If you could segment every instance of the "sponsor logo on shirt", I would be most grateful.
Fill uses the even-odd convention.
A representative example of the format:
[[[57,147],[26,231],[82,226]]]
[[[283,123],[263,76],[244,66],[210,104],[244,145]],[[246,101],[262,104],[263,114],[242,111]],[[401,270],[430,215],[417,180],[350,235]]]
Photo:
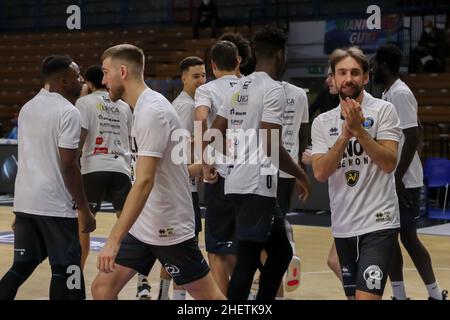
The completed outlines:
[[[247,105],[248,103],[248,95],[242,95],[238,92],[232,96],[231,103],[233,106],[240,105]]]
[[[94,154],[108,154],[108,148],[106,147],[96,147],[94,150]]]
[[[241,120],[231,119],[231,124],[234,125],[242,125],[243,121],[244,120]]]
[[[392,219],[391,213],[390,211],[387,211],[383,212],[379,212],[375,214],[376,220],[376,222],[384,222],[391,221]]]
[[[96,137],[95,144],[97,145],[101,145],[103,142],[103,137]]]
[[[241,87],[245,90],[247,90],[249,85],[250,85],[252,81],[251,80],[247,80],[243,83],[243,87]]]
[[[122,144],[121,140],[117,139],[114,140],[114,145],[120,147]]]
[[[364,119],[364,121],[362,125],[364,129],[369,129],[373,126],[374,122],[374,119],[372,117],[368,117]]]
[[[101,103],[100,103],[96,105],[96,109],[100,111],[103,111],[109,114],[110,113],[115,114],[119,114],[119,108],[115,106],[108,106]]]
[[[347,181],[347,185],[351,187],[355,186],[357,183],[359,179],[359,171],[354,170],[350,170],[345,173],[345,176]]]
[[[295,103],[294,99],[292,98],[287,98],[287,105],[294,105]]]
[[[159,229],[159,237],[162,238],[166,238],[174,235],[174,229],[171,227],[167,227],[169,228],[163,228]]]
[[[330,136],[337,136],[339,135],[338,128],[334,127],[332,128],[330,128],[329,133]]]
[[[235,111],[235,110],[234,108],[230,110],[230,115],[235,115],[239,116],[244,115],[245,117],[246,113],[247,112],[243,112]]]

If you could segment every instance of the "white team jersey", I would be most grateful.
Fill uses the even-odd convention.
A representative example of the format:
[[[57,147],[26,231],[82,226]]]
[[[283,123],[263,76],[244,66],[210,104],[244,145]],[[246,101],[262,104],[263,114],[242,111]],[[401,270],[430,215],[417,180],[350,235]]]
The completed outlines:
[[[176,164],[172,159],[172,151],[179,144],[178,139],[172,142],[172,134],[174,130],[182,128],[179,118],[170,102],[160,94],[148,88],[139,96],[134,111],[132,133],[133,170],[135,167],[135,158],[147,156],[160,158],[154,178],[154,186],[142,211],[135,223],[130,230],[131,234],[142,242],[154,245],[171,245],[179,243],[194,237],[195,233],[194,211],[192,205],[192,197],[189,187],[187,164]],[[188,143],[189,136],[185,136],[185,143]]]
[[[58,93],[52,93],[42,88],[39,93],[24,105],[20,112],[18,120],[18,170],[15,182],[14,211],[37,215],[70,218],[77,218],[77,213],[71,196],[66,188],[61,171],[61,162],[59,148],[72,149],[78,149],[81,126],[80,112],[71,103]]]
[[[285,91],[286,97],[286,105],[283,117],[282,140],[284,148],[288,151],[295,163],[298,163],[299,143],[299,132],[302,123],[309,123],[308,99],[305,90],[289,83],[283,81],[281,84]],[[280,170],[279,176],[283,178],[294,178],[294,177]]]
[[[224,103],[217,114],[228,119],[227,142],[228,148],[237,148],[238,151],[234,153],[232,157],[234,162],[225,180],[225,194],[256,194],[269,197],[276,197],[277,189],[277,170],[267,157],[258,157],[258,144],[262,142],[258,137],[261,122],[265,122],[282,125],[282,118],[285,107],[285,93],[281,85],[272,79],[264,72],[255,72],[250,75],[240,79],[239,83],[227,92]],[[233,134],[242,130],[246,136]]]
[[[333,236],[337,238],[345,238],[357,236],[384,229],[398,228],[400,224],[398,203],[393,172],[388,174],[383,172],[368,156],[360,143],[354,137],[349,140],[348,146],[336,170],[328,179]],[[361,105],[365,120],[363,126],[372,137],[377,140],[385,140],[400,141],[400,136],[399,120],[394,107],[391,103],[373,97],[366,91]],[[312,154],[326,154],[341,134],[342,126],[341,110],[340,106],[320,115],[313,121],[312,130]]]
[[[195,105],[195,101],[189,94],[184,91],[182,91],[172,103],[180,119],[182,127],[190,132],[192,138],[194,134],[194,125]],[[190,188],[191,192],[197,192],[198,190],[197,185],[195,177],[194,179],[190,179]]]
[[[238,83],[239,79],[237,76],[231,75],[226,75],[209,82],[196,89],[195,98],[195,107],[204,106],[208,107],[210,109],[207,120],[208,128],[210,128],[217,114],[219,109],[223,103],[225,93],[231,88]],[[227,169],[226,163],[229,162],[223,156],[217,152],[216,163],[214,166],[219,174],[224,178],[226,177]]]
[[[387,91],[383,92],[383,99],[392,103],[395,107],[400,120],[400,129],[404,130],[409,128],[418,127],[418,121],[417,117],[418,109],[418,104],[411,90],[404,82],[399,79],[397,79]],[[417,151],[416,151],[412,161],[402,180],[406,188],[415,188],[423,186],[423,174],[422,165]],[[405,139],[403,132],[402,131],[399,147],[397,161],[399,162]]]
[[[82,152],[81,163],[81,170],[82,174],[101,171],[116,172],[122,173],[130,176],[131,154],[130,140],[132,120],[132,113],[130,108],[124,101],[112,102],[107,91],[96,91],[77,100],[76,105],[80,112],[82,121],[82,127],[88,131]]]

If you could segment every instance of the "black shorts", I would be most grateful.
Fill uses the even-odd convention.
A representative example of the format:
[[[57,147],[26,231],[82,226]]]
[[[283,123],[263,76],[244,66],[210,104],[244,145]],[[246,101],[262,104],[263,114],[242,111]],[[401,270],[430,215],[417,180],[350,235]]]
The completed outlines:
[[[267,242],[272,231],[280,229],[285,230],[284,216],[277,204],[276,198],[262,196],[254,194],[229,194],[235,208],[236,216],[236,239],[239,241],[247,241],[263,243]]]
[[[202,231],[201,212],[199,202],[199,197],[198,192],[192,192],[193,208],[194,208],[195,216],[195,231],[196,235]]]
[[[417,229],[416,218],[420,216],[420,192],[421,188],[410,188],[406,190],[412,199],[412,203],[409,208],[404,206],[401,201],[399,201],[400,219],[401,229]]]
[[[279,176],[278,180],[277,195],[278,206],[279,204],[280,209],[285,216],[291,209],[291,203],[292,195],[294,190],[296,179],[294,178],[280,178]]]
[[[130,178],[126,174],[117,172],[109,172],[104,171],[100,172],[93,172],[83,175],[83,182],[86,195],[92,211],[94,213],[100,211],[102,201],[110,201],[113,205],[115,211],[122,211],[126,198],[132,186]]]
[[[123,240],[115,261],[118,264],[135,270],[141,274],[148,275],[156,260],[158,259],[177,285],[184,285],[202,278],[209,272],[209,267],[198,246],[198,243],[195,238],[190,239],[178,244],[167,246],[162,246],[150,245],[140,241],[129,233]]]
[[[336,248],[341,268],[342,280],[344,289],[346,296],[355,296],[355,290],[366,292],[382,296],[388,276],[390,267],[398,239],[398,235],[399,229],[387,229],[373,232],[356,237],[346,238],[335,238]]]
[[[224,189],[225,179],[219,176],[217,183],[213,184],[205,183],[205,203],[206,207],[205,222],[205,237],[206,251],[210,253],[221,254],[237,254],[235,235],[235,212],[230,197],[224,194]]]
[[[78,218],[73,218],[51,217],[15,212],[16,218],[15,222],[14,241],[14,261],[21,262],[35,262],[40,263],[48,257],[51,266],[69,266],[73,265],[80,266],[81,252],[78,230]]]

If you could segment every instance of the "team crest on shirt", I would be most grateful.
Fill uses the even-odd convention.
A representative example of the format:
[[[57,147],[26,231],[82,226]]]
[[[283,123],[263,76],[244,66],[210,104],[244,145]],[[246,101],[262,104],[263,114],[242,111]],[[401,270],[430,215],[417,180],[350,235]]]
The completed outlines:
[[[374,119],[371,117],[367,117],[366,119],[365,117],[363,124],[362,124],[364,129],[369,129],[373,126],[374,122]]]
[[[359,171],[354,170],[350,170],[345,173],[345,176],[347,181],[347,185],[351,187],[355,186],[357,183],[359,179]]]

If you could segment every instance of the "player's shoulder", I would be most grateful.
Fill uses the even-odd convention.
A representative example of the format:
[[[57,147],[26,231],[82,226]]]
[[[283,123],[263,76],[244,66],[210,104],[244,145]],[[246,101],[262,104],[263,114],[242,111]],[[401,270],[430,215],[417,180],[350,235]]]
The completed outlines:
[[[330,110],[320,114],[314,119],[314,122],[326,123],[336,119],[340,117],[340,107],[338,104],[338,106]]]
[[[306,90],[302,88],[285,81],[281,82],[281,83],[286,92],[289,92],[290,94],[290,95],[299,97],[306,98],[307,96]]]
[[[365,91],[364,90],[363,107],[365,109],[371,110],[375,112],[380,112],[386,109],[390,109],[395,107],[394,106],[391,102],[378,98],[374,97],[369,93]]]

